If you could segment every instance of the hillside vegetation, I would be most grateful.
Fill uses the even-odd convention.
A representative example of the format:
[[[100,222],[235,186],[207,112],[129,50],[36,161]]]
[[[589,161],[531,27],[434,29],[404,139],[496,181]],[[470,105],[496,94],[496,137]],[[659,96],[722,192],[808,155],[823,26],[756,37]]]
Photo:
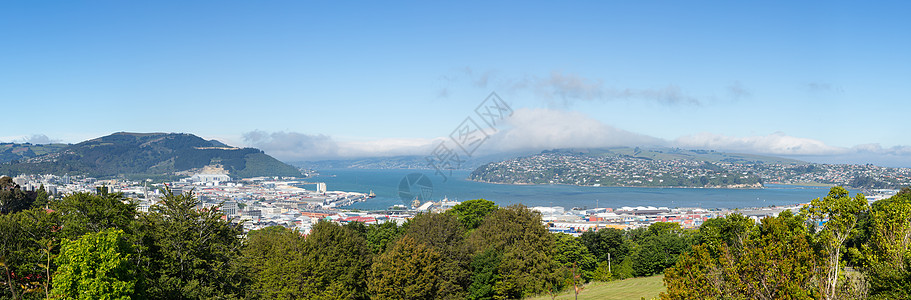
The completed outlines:
[[[95,177],[109,177],[134,174],[169,174],[196,169],[212,164],[222,165],[231,175],[239,177],[264,176],[300,176],[300,172],[295,168],[279,161],[254,148],[237,148],[229,147],[217,141],[210,141],[191,134],[175,133],[131,133],[121,132],[67,146],[57,151],[11,162],[0,165],[0,173],[12,175],[23,174],[82,174]]]
[[[232,222],[216,207],[199,209],[200,201],[190,193],[177,195],[166,190],[161,201],[143,212],[121,194],[73,194],[54,200],[46,193],[23,193],[8,176],[0,179],[0,299],[78,298],[83,299],[389,299],[519,299],[555,294],[566,300],[576,287],[585,285],[581,299],[635,299],[641,297],[671,299],[911,299],[911,219],[911,188],[868,206],[865,197],[836,186],[795,213],[784,211],[779,216],[762,218],[759,223],[741,213],[710,219],[697,229],[683,229],[676,223],[659,222],[631,230],[608,228],[585,232],[579,237],[549,232],[539,213],[520,205],[501,207],[482,199],[465,201],[446,212],[418,214],[402,225],[319,220],[307,234],[276,225],[244,233],[240,224]]]
[[[785,184],[823,184],[827,186],[839,185],[861,189],[868,188],[880,189],[885,188],[896,189],[911,184],[911,168],[893,168],[870,165],[834,164],[817,164],[788,159],[748,154],[718,152],[710,150],[688,150],[676,148],[660,148],[650,149],[619,147],[592,149],[562,149],[543,151],[538,154],[509,159],[480,166],[470,174],[469,179],[482,182],[516,184],[562,184],[586,186],[721,188],[762,188],[766,183]]]
[[[63,149],[70,145],[66,144],[42,144],[20,143],[0,143],[0,163],[8,162],[17,160],[30,158],[55,152]]]

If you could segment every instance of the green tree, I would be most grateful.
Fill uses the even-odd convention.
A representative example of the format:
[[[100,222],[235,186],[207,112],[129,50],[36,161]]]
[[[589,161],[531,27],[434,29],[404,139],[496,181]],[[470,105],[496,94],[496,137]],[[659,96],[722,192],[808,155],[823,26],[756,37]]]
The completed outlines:
[[[248,271],[252,280],[247,293],[247,298],[254,299],[301,299],[306,297],[304,277],[299,276],[306,271],[307,263],[304,257],[306,250],[305,238],[298,232],[279,226],[274,226],[252,231],[247,236],[247,242],[242,252],[248,263]]]
[[[869,210],[869,206],[863,194],[858,194],[854,197],[850,197],[848,191],[841,187],[837,186],[831,188],[827,196],[822,199],[815,199],[807,206],[802,209],[803,213],[807,214],[810,220],[819,223],[825,222],[816,234],[815,238],[817,243],[823,248],[825,254],[824,293],[826,299],[835,299],[837,294],[841,268],[842,249],[845,242],[850,236],[858,221],[858,215]]]
[[[240,294],[240,288],[245,279],[240,269],[240,264],[235,263],[240,256],[241,241],[239,237],[241,233],[240,226],[227,222],[217,207],[201,208],[199,200],[190,192],[177,195],[168,189],[160,203],[152,206],[149,214],[143,214],[141,220],[145,229],[149,233],[147,254],[139,263],[146,279],[145,287],[149,297],[159,299],[188,299],[222,297],[228,297]]]
[[[500,255],[492,249],[488,249],[472,257],[471,267],[472,271],[470,285],[468,289],[468,299],[476,300],[487,299],[493,299],[496,294],[495,285],[500,279],[498,271],[498,267],[500,263]]]
[[[53,294],[64,299],[130,299],[134,294],[137,280],[135,266],[129,259],[132,252],[131,244],[123,237],[124,233],[120,230],[112,229],[94,233],[89,233],[74,241],[63,240],[61,254],[55,259],[59,267],[53,281],[54,285]]]
[[[676,261],[678,256],[688,250],[689,246],[683,231],[680,227],[678,223],[662,222],[656,222],[649,226],[644,237],[640,238],[639,246],[631,258],[635,276],[648,276],[662,272],[666,268],[672,266]]]
[[[675,265],[665,270],[664,281],[668,292],[660,294],[662,299],[817,299],[823,296],[818,289],[821,260],[811,244],[809,234],[804,224],[805,219],[785,211],[777,217],[768,217],[761,220],[761,224],[746,237],[740,247],[733,247],[727,243],[705,243],[694,246],[692,250],[680,256]]]
[[[304,291],[307,299],[367,299],[367,277],[372,259],[371,251],[363,235],[349,228],[326,221],[320,221],[313,228],[310,235],[306,239],[306,245],[304,259],[307,263],[301,276],[305,284]]]
[[[391,249],[378,257],[371,267],[372,272],[369,280],[368,287],[373,299],[441,299],[437,292],[439,288],[439,271],[441,254],[432,247],[416,241],[407,235],[397,241]]]
[[[16,298],[41,293],[48,295],[51,276],[55,268],[52,260],[58,249],[59,240],[56,231],[60,226],[58,213],[49,212],[43,209],[30,209],[7,215],[0,215],[0,269],[3,273],[0,289],[0,296],[7,295],[12,298]]]
[[[868,235],[862,246],[862,264],[870,284],[869,294],[871,299],[906,299],[911,298],[911,193],[900,193],[893,197],[875,202],[872,206],[868,226]]]
[[[59,250],[59,237],[58,230],[61,226],[60,215],[41,208],[34,208],[14,214],[21,229],[20,234],[25,246],[19,252],[19,256],[25,259],[20,274],[29,274],[34,279],[23,285],[29,287],[27,291],[38,293],[43,292],[48,297],[51,284],[52,273],[56,268],[53,259]]]
[[[378,255],[382,253],[402,235],[404,231],[396,222],[388,221],[380,224],[372,224],[367,226],[366,239],[370,248],[375,255]]]
[[[595,270],[592,275],[592,280],[599,281],[611,281],[613,278],[613,268],[606,262],[599,262]]]
[[[624,234],[623,230],[615,228],[604,228],[597,231],[584,231],[580,237],[581,241],[596,258],[600,262],[606,264],[617,265],[627,257],[631,250],[631,244]]]
[[[34,197],[29,197],[29,195],[20,189],[18,184],[17,184],[8,176],[2,176],[0,179],[0,214],[6,214],[18,212],[29,208],[34,201]]]
[[[595,258],[582,243],[580,238],[561,233],[555,235],[555,247],[553,259],[558,266],[567,267],[577,266],[577,273],[581,274],[581,278],[588,282],[593,278],[595,270],[598,266],[597,260]]]
[[[475,254],[490,250],[494,251],[501,255],[497,267],[498,281],[494,284],[495,298],[519,298],[529,295],[537,294],[545,291],[548,283],[553,281],[557,269],[552,259],[554,244],[554,238],[542,223],[540,213],[533,211],[522,205],[514,205],[506,208],[499,208],[488,216],[476,230],[472,231],[469,237],[469,244]]]
[[[437,299],[464,299],[466,295],[466,289],[470,283],[470,275],[471,253],[465,242],[466,230],[453,214],[425,213],[416,216],[410,221],[405,234],[419,243],[428,245],[441,255],[441,261],[439,266],[438,289]]]
[[[724,244],[734,247],[740,247],[748,236],[755,222],[747,217],[739,213],[733,213],[724,217],[718,218],[712,218],[705,221],[699,228],[695,236],[695,242],[702,244],[710,244],[716,246]]]
[[[62,217],[63,225],[62,231],[67,238],[75,239],[87,233],[96,233],[108,229],[118,229],[123,230],[129,234],[131,225],[136,220],[136,206],[121,193],[108,193],[103,195],[88,193],[75,193],[65,197],[61,200],[53,203],[52,209],[60,213]]]
[[[50,203],[49,196],[45,188],[44,184],[41,184],[36,192],[35,199],[33,203],[32,204],[33,207],[39,208],[43,208],[47,207]]]
[[[473,200],[465,201],[455,206],[446,213],[455,215],[468,231],[471,231],[479,227],[486,216],[497,210],[497,205],[490,201],[483,199],[477,199]]]
[[[16,274],[16,268],[22,260],[17,253],[23,246],[22,236],[20,226],[11,215],[6,215],[0,214],[0,267],[2,267],[3,275],[0,281],[2,281],[4,289],[0,295],[13,299],[17,299],[21,293],[18,283],[13,276]]]

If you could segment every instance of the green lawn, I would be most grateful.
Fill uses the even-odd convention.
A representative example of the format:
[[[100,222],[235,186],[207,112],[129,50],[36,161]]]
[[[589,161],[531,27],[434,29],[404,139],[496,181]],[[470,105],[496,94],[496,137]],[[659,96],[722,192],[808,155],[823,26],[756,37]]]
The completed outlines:
[[[580,294],[578,299],[600,299],[609,300],[632,299],[638,300],[642,298],[649,299],[657,298],[660,293],[666,291],[663,281],[663,274],[651,277],[635,278],[617,281],[607,282],[594,282],[586,285]],[[574,295],[571,291],[567,291],[557,296],[556,299],[574,299]],[[546,300],[551,299],[549,295],[544,295],[530,299],[534,300]]]

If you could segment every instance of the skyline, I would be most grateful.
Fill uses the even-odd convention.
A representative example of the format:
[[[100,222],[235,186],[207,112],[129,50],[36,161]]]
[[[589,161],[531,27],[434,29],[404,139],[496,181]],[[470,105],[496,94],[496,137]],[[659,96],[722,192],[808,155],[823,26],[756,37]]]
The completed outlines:
[[[911,23],[903,14],[911,5],[902,2],[859,5],[851,2],[778,3],[590,3],[553,4],[544,2],[363,4],[353,9],[329,3],[158,2],[153,4],[109,2],[81,3],[2,3],[0,13],[0,99],[21,109],[6,115],[7,129],[0,141],[77,142],[118,132],[186,132],[240,146],[254,146],[284,161],[410,154],[426,155],[494,91],[515,111],[480,149],[487,152],[598,146],[665,146],[766,154],[823,162],[868,163],[911,168],[911,126],[902,121],[902,105],[911,99],[905,86],[911,79],[911,44],[905,31]]]

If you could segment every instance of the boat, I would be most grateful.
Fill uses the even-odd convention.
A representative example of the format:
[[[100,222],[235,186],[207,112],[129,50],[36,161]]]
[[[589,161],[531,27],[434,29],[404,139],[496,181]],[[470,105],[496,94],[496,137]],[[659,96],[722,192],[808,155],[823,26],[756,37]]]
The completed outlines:
[[[371,190],[370,190],[367,196],[368,200],[370,198],[374,198],[376,197],[375,193]]]

